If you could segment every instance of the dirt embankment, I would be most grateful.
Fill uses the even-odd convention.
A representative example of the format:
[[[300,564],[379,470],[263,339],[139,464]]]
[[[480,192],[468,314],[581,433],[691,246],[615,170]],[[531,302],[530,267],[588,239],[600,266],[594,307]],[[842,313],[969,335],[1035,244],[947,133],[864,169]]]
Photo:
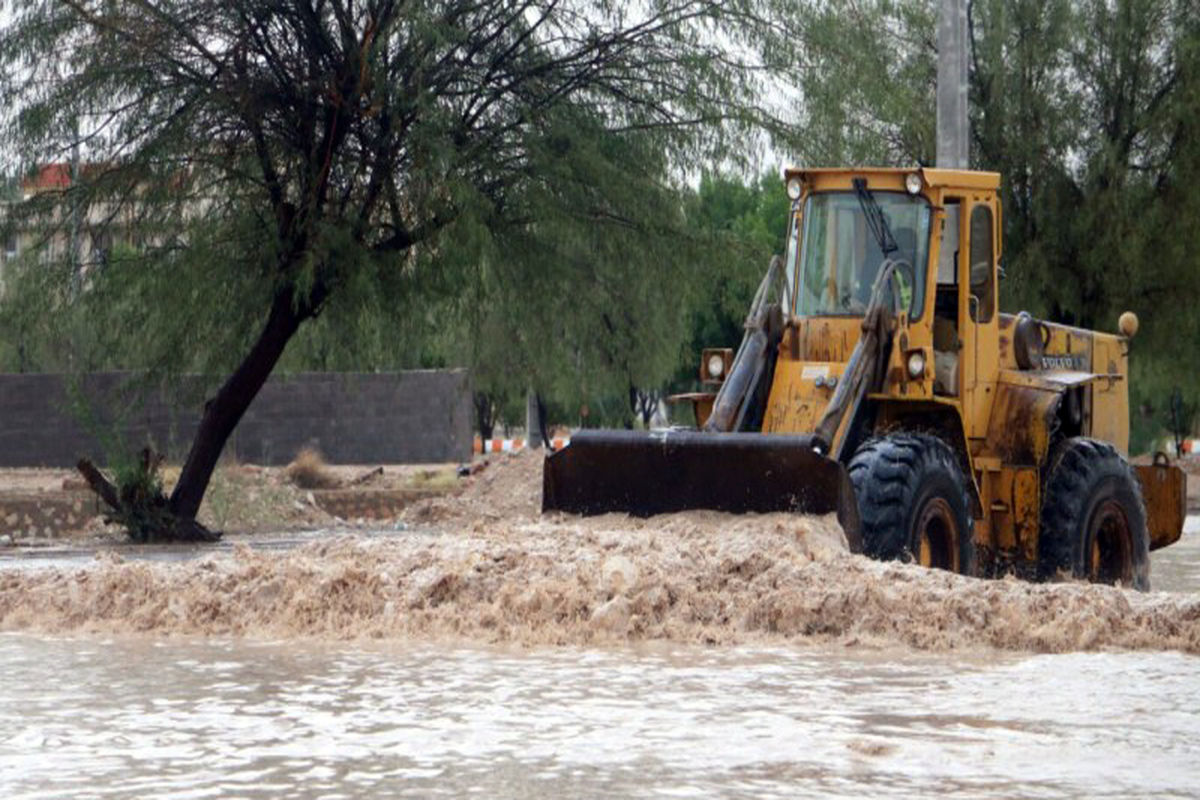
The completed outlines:
[[[167,633],[272,637],[469,639],[473,641],[570,644],[656,639],[714,643],[779,642],[803,639],[874,645],[902,644],[934,650],[983,647],[1050,652],[1103,648],[1174,649],[1200,653],[1200,596],[1141,595],[1112,588],[1074,584],[1034,585],[1011,580],[982,581],[849,555],[835,520],[782,514],[735,516],[700,511],[641,520],[615,514],[591,519],[539,515],[540,455],[530,454],[495,464],[474,478],[462,495],[421,501],[405,512],[412,532],[391,539],[339,538],[284,553],[236,549],[233,555],[175,564],[123,562],[112,556],[87,569],[0,572],[0,629]]]
[[[375,467],[323,464],[314,453],[305,462],[303,450],[296,462],[283,468],[229,463],[220,465],[214,474],[200,511],[200,521],[211,529],[240,534],[375,525],[398,518],[406,507],[424,498],[459,491],[454,465],[428,466],[392,465]],[[0,547],[54,545],[66,540],[81,544],[125,541],[125,531],[103,520],[104,508],[77,473],[68,469],[0,469]],[[178,465],[163,470],[168,490],[178,475]]]

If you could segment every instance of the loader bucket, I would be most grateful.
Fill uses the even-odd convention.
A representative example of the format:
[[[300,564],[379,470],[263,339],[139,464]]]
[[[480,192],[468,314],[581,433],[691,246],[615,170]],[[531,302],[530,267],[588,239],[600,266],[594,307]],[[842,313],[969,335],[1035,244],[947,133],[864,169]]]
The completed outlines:
[[[691,431],[578,431],[564,449],[546,458],[543,476],[543,511],[557,510],[586,515],[620,512],[644,516],[695,509],[710,509],[738,513],[791,511],[814,514],[837,513],[852,551],[861,552],[857,507],[844,465],[815,451],[813,436],[751,433],[703,433]]]

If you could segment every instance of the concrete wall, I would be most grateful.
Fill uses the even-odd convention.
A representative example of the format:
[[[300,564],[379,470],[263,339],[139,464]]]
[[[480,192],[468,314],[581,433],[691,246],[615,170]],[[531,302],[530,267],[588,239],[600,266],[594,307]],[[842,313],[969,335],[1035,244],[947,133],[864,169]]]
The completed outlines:
[[[472,410],[468,374],[462,370],[379,373],[305,373],[270,379],[239,424],[228,447],[242,463],[285,464],[305,445],[318,447],[330,463],[431,463],[469,460],[472,446]],[[96,440],[92,432],[118,429],[126,445],[134,449],[148,442],[177,461],[185,454],[203,406],[200,379],[184,377],[169,391],[159,388],[143,392],[144,402],[130,406],[130,376],[119,372],[84,375],[74,383],[59,374],[0,374],[0,467],[19,466],[69,467],[83,454],[103,462],[113,444]],[[76,398],[87,398],[98,425],[81,423]]]

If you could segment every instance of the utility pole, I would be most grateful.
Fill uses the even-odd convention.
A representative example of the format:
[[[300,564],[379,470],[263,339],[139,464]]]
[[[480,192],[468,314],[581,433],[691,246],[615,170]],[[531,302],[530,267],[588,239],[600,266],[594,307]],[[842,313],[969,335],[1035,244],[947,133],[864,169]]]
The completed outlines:
[[[941,9],[938,27],[938,47],[936,131],[936,167],[950,169],[968,169],[970,137],[968,113],[968,36],[966,0],[941,0]]]

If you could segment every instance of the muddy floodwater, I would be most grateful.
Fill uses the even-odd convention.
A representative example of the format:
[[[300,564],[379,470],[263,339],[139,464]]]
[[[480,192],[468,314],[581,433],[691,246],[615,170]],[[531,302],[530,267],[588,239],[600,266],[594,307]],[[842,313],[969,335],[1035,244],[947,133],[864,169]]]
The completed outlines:
[[[485,647],[141,637],[56,636],[0,633],[0,796],[7,798],[138,798],[611,797],[1195,797],[1200,795],[1200,657],[1173,652],[1112,652],[1033,655],[981,650],[950,654],[834,645],[771,647],[704,647],[661,644],[604,648]],[[1200,572],[1200,537],[1192,533],[1176,547],[1154,555],[1156,586],[1186,594]]]
[[[453,505],[432,501],[399,530],[244,541],[229,547],[9,554],[0,564],[0,798],[298,798],[821,797],[1200,797],[1200,522],[1190,518],[1183,541],[1152,556],[1153,593],[1141,594],[1107,587],[976,580],[852,556],[829,520],[692,514],[641,521],[626,518],[544,519],[538,514],[536,461],[490,471]]]
[[[332,648],[260,643],[48,638],[9,633],[0,637],[0,794],[8,798],[131,797],[367,798],[392,796],[569,797],[1191,797],[1200,791],[1200,659],[1175,653],[934,656],[905,651],[848,651],[843,648],[450,649],[431,647]]]

